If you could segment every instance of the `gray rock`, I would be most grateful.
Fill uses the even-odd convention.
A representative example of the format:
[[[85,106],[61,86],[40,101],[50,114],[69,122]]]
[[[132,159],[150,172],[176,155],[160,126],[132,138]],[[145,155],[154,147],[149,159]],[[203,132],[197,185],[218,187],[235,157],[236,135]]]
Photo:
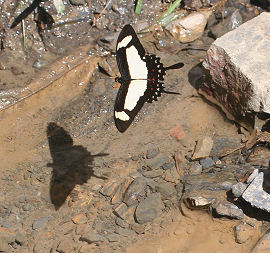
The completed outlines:
[[[230,191],[232,189],[233,185],[232,183],[228,181],[225,181],[220,184],[221,188],[222,189],[228,191]]]
[[[189,171],[190,176],[191,175],[200,175],[202,172],[202,165],[198,162],[192,162]]]
[[[131,225],[131,229],[137,233],[138,234],[143,234],[145,230],[145,226],[141,224],[135,223]]]
[[[42,59],[38,59],[33,63],[32,67],[40,70],[41,69],[45,66],[45,61],[41,60]]]
[[[149,169],[153,170],[161,168],[162,165],[170,161],[169,160],[169,159],[167,155],[163,154],[160,154],[155,157],[146,161],[146,167],[151,168]]]
[[[146,170],[143,170],[142,173],[143,176],[149,178],[155,178],[159,177],[163,175],[163,171],[161,169],[157,169],[155,170],[148,170],[150,171]]]
[[[147,222],[149,222],[153,220],[159,216],[164,208],[164,206],[162,202],[160,193],[153,193],[140,202],[136,209],[135,215],[138,223],[143,224]]]
[[[116,217],[115,222],[117,225],[123,228],[128,228],[129,226],[129,224],[119,217]]]
[[[168,199],[169,199],[173,196],[176,196],[177,193],[175,188],[174,184],[167,182],[159,184],[156,187],[156,191],[161,193],[161,196],[163,200]]]
[[[29,211],[31,209],[31,205],[28,203],[24,204],[22,207],[23,211]]]
[[[85,0],[69,0],[72,5],[84,5],[85,4]]]
[[[201,164],[203,169],[207,169],[213,166],[214,165],[215,165],[214,161],[209,157],[208,157],[204,159],[202,159],[200,160],[200,164]]]
[[[109,242],[119,242],[121,240],[121,236],[117,234],[113,233],[115,234],[109,234],[106,236]]]
[[[45,225],[50,219],[50,217],[44,217],[40,218],[34,221],[32,225],[32,228],[35,230],[37,230]]]
[[[155,157],[159,154],[159,150],[157,149],[149,149],[151,150],[147,150],[146,157],[147,159],[151,159]]]
[[[225,217],[227,217],[235,219],[242,219],[244,218],[244,214],[243,211],[233,204],[229,203],[219,203],[215,208],[216,213],[220,216]]]
[[[232,186],[232,192],[234,196],[238,198],[239,197],[243,194],[247,187],[247,185],[243,184],[245,183],[239,182],[238,183]]]
[[[115,231],[115,233],[116,233],[122,236],[127,237],[131,237],[135,235],[135,232],[129,229],[125,229],[125,228],[118,227]]]
[[[263,172],[260,172],[257,176],[250,184],[245,191],[242,196],[243,199],[248,202],[254,207],[270,212],[270,195],[266,192],[263,189],[263,184],[264,176]]]
[[[270,32],[270,13],[264,12],[252,19],[246,22],[234,30],[217,39],[211,46],[207,52],[203,65],[207,73],[207,77],[200,87],[200,93],[206,95],[211,93],[211,100],[220,104],[228,117],[237,121],[244,126],[251,127],[251,116],[250,112],[270,113],[270,91],[269,87],[270,73],[269,69],[270,63],[269,55],[265,53],[269,51],[270,39],[268,35]],[[228,91],[224,97],[224,90]]]
[[[163,164],[162,167],[163,170],[168,170],[174,167],[176,165],[172,162],[170,162]]]
[[[234,227],[235,239],[237,243],[242,244],[248,241],[253,233],[254,233],[254,228],[251,226],[245,223],[243,223]]]
[[[127,190],[124,195],[123,202],[127,204],[129,206],[137,204],[139,199],[144,198],[146,193],[147,179],[143,177],[137,177],[129,186]]]
[[[103,236],[95,233],[96,232],[89,231],[87,232],[80,237],[80,240],[83,241],[87,242],[89,244],[94,243],[103,242],[107,239]]]

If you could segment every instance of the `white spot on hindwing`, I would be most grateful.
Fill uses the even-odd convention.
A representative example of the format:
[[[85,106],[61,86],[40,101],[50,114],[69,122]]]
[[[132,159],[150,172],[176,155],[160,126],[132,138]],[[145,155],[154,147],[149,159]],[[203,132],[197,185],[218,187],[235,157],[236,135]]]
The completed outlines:
[[[130,35],[126,37],[121,41],[117,44],[117,50],[118,50],[123,47],[126,47],[131,40],[132,40],[132,36]]]
[[[134,109],[138,102],[141,96],[143,96],[147,88],[147,80],[132,80],[129,85],[128,91],[125,100],[124,109],[131,111]]]
[[[121,111],[119,112],[115,111],[115,118],[117,118],[123,121],[128,121],[130,119],[129,115],[124,112],[125,111]]]

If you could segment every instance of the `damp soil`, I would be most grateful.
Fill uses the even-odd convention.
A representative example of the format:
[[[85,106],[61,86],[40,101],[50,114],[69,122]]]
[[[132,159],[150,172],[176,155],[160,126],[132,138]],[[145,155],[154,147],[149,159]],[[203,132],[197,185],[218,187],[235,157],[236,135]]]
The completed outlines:
[[[148,150],[156,148],[172,157],[180,149],[186,157],[190,157],[197,141],[205,136],[211,136],[214,140],[220,138],[230,139],[234,143],[241,143],[242,135],[238,133],[238,126],[228,120],[222,111],[206,101],[197,94],[196,83],[201,74],[200,63],[205,54],[205,50],[192,50],[200,45],[206,50],[214,39],[205,35],[195,42],[184,46],[179,44],[177,52],[173,54],[165,50],[157,50],[152,32],[145,35],[141,40],[147,51],[158,55],[165,66],[181,61],[186,65],[180,70],[172,70],[165,76],[165,86],[167,90],[179,92],[180,95],[163,95],[156,103],[146,104],[127,131],[121,135],[115,127],[113,120],[113,105],[117,90],[112,79],[95,63],[104,59],[110,66],[114,77],[118,73],[114,54],[107,55],[106,50],[97,49],[97,38],[105,33],[117,35],[118,27],[135,17],[128,3],[124,2],[123,9],[127,9],[128,20],[122,17],[112,25],[106,20],[107,29],[93,28],[93,33],[87,36],[87,44],[82,37],[79,44],[74,43],[60,49],[55,43],[45,51],[49,34],[44,41],[37,39],[42,47],[42,53],[35,48],[33,52],[2,50],[2,60],[6,65],[0,71],[1,80],[0,84],[1,92],[21,89],[50,69],[51,64],[69,54],[78,54],[76,46],[87,46],[83,54],[88,57],[95,57],[95,52],[100,58],[89,67],[93,73],[89,83],[77,93],[67,85],[63,86],[57,83],[22,100],[15,101],[16,103],[1,111],[1,161],[1,205],[25,221],[7,220],[14,226],[27,234],[28,242],[24,248],[12,248],[12,252],[31,252],[37,242],[45,247],[45,253],[55,246],[45,246],[47,241],[57,238],[56,242],[64,240],[65,236],[59,229],[59,223],[69,220],[75,214],[86,210],[90,213],[89,217],[94,219],[96,214],[110,216],[105,202],[97,203],[90,208],[91,197],[88,186],[100,184],[105,180],[122,178],[137,170],[139,165],[133,158],[143,156]],[[179,211],[172,211],[166,216],[163,224],[142,235],[138,235],[136,240],[125,239],[121,247],[110,248],[94,246],[89,252],[125,252],[129,253],[142,252],[172,253],[179,252],[249,252],[259,238],[261,231],[254,231],[246,244],[235,243],[234,228],[240,221],[213,219],[207,212],[186,210],[187,216],[183,216]],[[81,205],[69,206],[66,201],[56,206],[52,198],[52,191],[62,190],[52,188],[53,173],[62,166],[66,166],[65,162],[76,165],[76,171],[73,182],[68,182],[71,186],[66,195],[70,195],[77,186],[83,187],[85,196]],[[41,215],[51,217],[52,222],[46,227],[46,231],[32,231],[32,222]],[[21,211],[21,206],[15,205],[23,194],[34,209],[25,212]],[[50,129],[55,126],[64,130],[59,141],[50,141]],[[31,66],[38,58],[45,62],[46,68],[36,70]],[[181,136],[178,141],[168,133],[175,127],[179,127]],[[96,10],[92,8],[89,15],[93,18],[101,10],[102,3],[97,1]],[[150,14],[156,6],[151,5],[148,11],[142,16],[151,24]],[[117,15],[112,9],[105,18],[116,20]],[[64,158],[57,155],[62,148],[69,150]],[[77,77],[75,69],[72,76],[63,80],[67,82]],[[75,28],[70,29],[70,33],[77,31],[77,36],[80,32]],[[17,42],[14,48],[18,47],[21,42]],[[114,13],[113,17],[108,18],[110,13]],[[26,22],[31,23],[30,16]],[[19,40],[18,35],[13,41]],[[69,9],[76,9],[72,5]],[[81,173],[80,177],[76,173]]]

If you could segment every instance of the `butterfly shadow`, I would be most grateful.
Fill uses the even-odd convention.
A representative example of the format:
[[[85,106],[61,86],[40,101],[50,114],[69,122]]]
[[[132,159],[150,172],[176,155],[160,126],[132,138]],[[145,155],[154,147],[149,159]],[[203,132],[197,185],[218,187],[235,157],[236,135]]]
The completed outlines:
[[[80,145],[73,145],[73,140],[69,134],[64,128],[59,126],[55,122],[50,122],[47,127],[47,135],[49,146],[50,152],[53,162],[47,164],[47,166],[53,168],[52,172],[52,176],[50,184],[50,197],[51,201],[57,211],[63,204],[71,193],[74,188],[77,184],[81,185],[87,182],[89,178],[94,177],[105,179],[107,177],[100,177],[95,175],[93,169],[93,162],[95,157],[103,156],[107,156],[109,154],[103,153],[93,155],[84,147]]]

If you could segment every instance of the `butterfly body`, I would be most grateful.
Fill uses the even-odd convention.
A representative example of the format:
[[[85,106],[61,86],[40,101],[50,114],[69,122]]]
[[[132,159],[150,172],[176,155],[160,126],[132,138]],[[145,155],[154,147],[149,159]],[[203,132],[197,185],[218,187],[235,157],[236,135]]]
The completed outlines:
[[[122,30],[117,40],[116,55],[117,63],[121,76],[116,78],[115,81],[121,84],[116,98],[114,110],[114,116],[116,127],[120,132],[124,132],[132,122],[137,114],[143,106],[145,102],[152,103],[152,101],[157,101],[157,98],[161,96],[161,93],[165,93],[163,85],[164,77],[167,69],[174,68],[179,68],[184,65],[181,63],[165,68],[160,61],[160,58],[152,54],[150,55],[146,54],[144,49],[131,25],[126,25]]]

